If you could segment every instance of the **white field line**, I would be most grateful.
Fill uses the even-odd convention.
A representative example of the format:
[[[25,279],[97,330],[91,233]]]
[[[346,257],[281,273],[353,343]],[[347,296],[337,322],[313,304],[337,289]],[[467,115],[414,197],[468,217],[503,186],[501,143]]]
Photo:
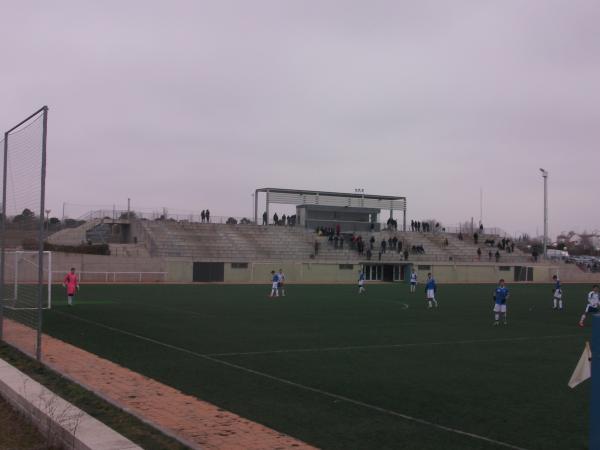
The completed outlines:
[[[315,348],[283,349],[277,350],[219,353],[206,354],[206,356],[216,357],[231,356],[262,355],[288,353],[330,352],[341,351],[363,350],[382,349],[406,348],[422,346],[433,346],[456,345],[487,343],[517,342],[578,337],[582,336],[579,334],[568,334],[564,335],[554,335],[526,337],[505,338],[491,339],[467,340],[427,342],[414,343],[362,345],[352,346],[328,347]]]
[[[56,311],[56,313],[70,317],[74,319],[148,342],[183,353],[187,354],[247,373],[274,381],[303,390],[319,394],[331,398],[342,401],[395,417],[444,431],[468,437],[473,439],[490,443],[498,446],[515,450],[527,450],[526,448],[500,441],[476,434],[439,424],[423,419],[415,417],[347,397],[285,379],[223,360],[218,359],[212,356],[195,352],[193,351],[114,327],[97,322],[75,316],[71,314]]]

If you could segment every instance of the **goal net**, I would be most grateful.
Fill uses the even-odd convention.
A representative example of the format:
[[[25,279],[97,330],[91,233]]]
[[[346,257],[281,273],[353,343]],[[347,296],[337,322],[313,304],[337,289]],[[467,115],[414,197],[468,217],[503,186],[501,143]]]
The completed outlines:
[[[6,311],[18,311],[37,310],[39,290],[38,278],[39,274],[39,253],[35,251],[6,251],[5,256],[5,283],[3,304],[7,318],[13,315],[18,319],[28,314],[12,314]],[[44,250],[42,258],[42,296],[41,309],[50,309],[52,304],[52,253]]]

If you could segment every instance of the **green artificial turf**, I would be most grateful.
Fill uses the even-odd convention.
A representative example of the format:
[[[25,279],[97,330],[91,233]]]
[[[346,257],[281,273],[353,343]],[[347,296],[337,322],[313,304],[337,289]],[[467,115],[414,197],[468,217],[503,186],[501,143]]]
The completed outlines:
[[[439,309],[427,310],[421,287],[412,295],[405,284],[369,285],[367,295],[358,296],[355,286],[287,286],[286,298],[267,299],[270,286],[242,285],[84,285],[71,309],[58,298],[64,294],[57,287],[53,309],[44,314],[45,332],[193,395],[324,449],[482,449],[509,448],[486,439],[527,449],[585,449],[587,444],[589,381],[572,390],[566,386],[591,330],[576,327],[590,286],[565,285],[566,312],[551,311],[551,285],[510,285],[509,326],[492,327],[492,285],[443,285],[438,288]]]

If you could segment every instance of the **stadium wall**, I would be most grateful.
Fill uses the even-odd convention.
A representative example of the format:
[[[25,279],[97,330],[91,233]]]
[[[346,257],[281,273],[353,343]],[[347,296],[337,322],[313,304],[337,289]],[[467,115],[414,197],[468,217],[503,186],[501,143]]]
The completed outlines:
[[[73,254],[53,252],[53,271],[59,273],[52,278],[57,282],[63,279],[58,274],[66,273],[70,267],[76,267],[79,272],[116,273],[139,272],[163,274],[154,278],[145,276],[144,281],[162,281],[178,283],[193,282],[193,259],[187,258],[112,256]],[[355,283],[361,264],[325,261],[298,262],[294,261],[277,261],[273,262],[224,263],[224,283],[269,283],[271,270],[284,270],[287,282],[326,283]],[[439,283],[494,283],[501,277],[510,282],[514,282],[514,266],[509,266],[491,263],[470,263],[424,262],[406,263],[405,275],[412,266],[419,276],[419,280],[424,280],[428,272],[432,272]],[[575,266],[562,264],[542,264],[524,266],[533,268],[533,283],[549,283],[553,275],[557,273],[564,282],[600,283],[600,275],[583,272]],[[81,281],[105,281],[101,274],[93,279],[85,278]],[[379,261],[369,261],[369,264],[379,265]]]
[[[270,271],[282,269],[286,276],[286,281],[298,283],[356,283],[358,269],[362,268],[362,264],[349,264],[329,262],[294,262],[278,261],[274,262],[224,263],[224,283],[269,283],[271,278]],[[503,266],[490,263],[469,263],[460,264],[419,262],[412,265],[408,263],[405,273],[409,273],[410,267],[414,267],[421,281],[425,279],[428,272],[432,272],[439,283],[495,283],[501,278],[505,278],[509,283],[514,281],[514,266]],[[533,270],[533,282],[550,282],[553,275],[558,273],[565,281],[573,281],[588,282],[595,278],[587,274],[571,279],[571,274],[561,267],[554,265],[529,265]],[[184,258],[179,259],[169,258],[166,263],[167,281],[172,282],[189,282],[193,280],[193,261]],[[378,264],[377,260],[368,264]]]

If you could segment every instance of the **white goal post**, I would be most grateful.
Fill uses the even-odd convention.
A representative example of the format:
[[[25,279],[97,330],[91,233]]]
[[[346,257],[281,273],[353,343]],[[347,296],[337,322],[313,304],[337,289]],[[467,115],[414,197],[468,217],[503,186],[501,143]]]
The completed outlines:
[[[39,253],[35,251],[16,250],[16,251],[5,251],[5,284],[6,288],[4,303],[4,308],[16,310],[33,310],[38,309],[37,301],[38,293],[38,281]],[[43,289],[42,306],[43,309],[50,309],[52,305],[52,252],[48,251],[43,251],[43,284],[46,289]],[[13,285],[11,290],[9,280],[12,280]]]

